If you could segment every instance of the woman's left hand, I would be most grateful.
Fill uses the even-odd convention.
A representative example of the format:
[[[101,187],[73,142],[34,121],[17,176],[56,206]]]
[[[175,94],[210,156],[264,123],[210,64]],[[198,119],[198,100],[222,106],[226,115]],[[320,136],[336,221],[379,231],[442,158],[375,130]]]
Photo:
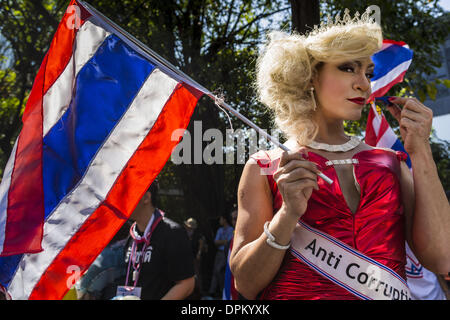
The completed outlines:
[[[410,155],[421,152],[429,148],[429,138],[431,131],[433,114],[432,110],[424,105],[415,98],[392,97],[388,100],[395,104],[403,106],[401,110],[397,107],[393,105],[388,106],[388,110],[396,119],[400,125],[400,132],[402,137],[405,150]]]

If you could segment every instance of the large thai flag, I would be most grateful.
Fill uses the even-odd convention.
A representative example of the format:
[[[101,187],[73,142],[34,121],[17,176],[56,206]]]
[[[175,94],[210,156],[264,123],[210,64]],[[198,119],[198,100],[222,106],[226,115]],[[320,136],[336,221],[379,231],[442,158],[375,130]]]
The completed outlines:
[[[372,93],[368,100],[373,101],[376,97],[380,97],[386,94],[393,85],[402,81],[407,70],[412,62],[413,52],[405,42],[384,39],[383,42],[382,48],[372,56],[373,63],[375,63],[374,76],[371,80]]]
[[[13,299],[61,299],[68,290],[75,271],[83,273],[131,214],[140,198],[163,167],[177,142],[170,139],[174,129],[186,128],[198,100],[203,93],[169,71],[111,24],[77,1],[72,0],[58,28],[33,84],[23,117],[23,128],[17,140],[5,170],[0,191],[0,283],[7,288]]]

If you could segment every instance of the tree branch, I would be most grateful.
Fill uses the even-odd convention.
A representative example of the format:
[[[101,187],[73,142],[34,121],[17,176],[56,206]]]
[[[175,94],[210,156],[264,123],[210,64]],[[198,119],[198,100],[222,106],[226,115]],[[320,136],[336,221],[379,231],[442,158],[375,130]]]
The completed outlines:
[[[46,22],[47,23],[52,26],[53,29],[56,29],[59,23],[60,22],[54,18],[43,6],[42,4],[42,0],[40,1],[32,1],[31,3],[34,10],[36,10],[36,12],[42,15]]]
[[[234,36],[235,35],[254,24],[256,22],[262,19],[270,16],[280,12],[285,11],[290,9],[290,7],[286,7],[269,13],[261,14],[256,17],[251,21],[237,30],[233,32],[230,33],[228,37]]]
[[[206,56],[207,60],[211,59],[217,52],[224,48],[227,43],[243,30],[250,28],[253,24],[262,19],[283,11],[289,10],[291,7],[286,7],[272,12],[261,14],[257,16],[249,22],[238,29],[229,33],[229,34],[224,37],[219,37],[211,41],[209,46],[206,52]],[[244,40],[243,36],[241,40]],[[234,27],[236,27],[236,23]]]
[[[233,9],[235,0],[232,0],[231,4],[229,6],[228,14],[226,23],[224,29],[224,31],[222,37],[225,37],[228,30],[228,28],[231,18],[232,12],[233,14]],[[239,14],[242,14],[242,10],[241,13]]]

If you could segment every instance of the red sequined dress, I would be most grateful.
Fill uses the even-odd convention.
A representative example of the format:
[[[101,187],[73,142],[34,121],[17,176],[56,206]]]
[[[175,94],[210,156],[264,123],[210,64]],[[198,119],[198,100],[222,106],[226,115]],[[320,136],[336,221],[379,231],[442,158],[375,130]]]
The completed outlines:
[[[334,181],[331,185],[318,178],[319,190],[314,190],[308,202],[308,207],[301,220],[319,230],[325,232],[393,270],[405,279],[405,253],[404,216],[400,188],[400,161],[406,160],[406,154],[402,152],[396,152],[380,149],[371,149],[358,152],[352,157],[354,169],[354,176],[360,188],[360,199],[358,207],[355,213],[351,212],[341,190],[336,172],[333,165],[325,158],[313,152],[308,152],[308,160],[316,163],[325,175]],[[288,299],[297,299],[316,300],[323,299],[338,300],[343,299],[348,300],[359,299],[348,291],[318,274],[305,264],[296,258],[287,250],[281,267],[274,279],[260,294],[259,299],[275,299],[279,300]],[[261,151],[252,156],[261,168],[273,168],[278,166],[279,158],[272,160],[266,152]],[[268,173],[267,177],[273,196],[273,209],[274,215],[282,205],[282,199],[272,175]]]

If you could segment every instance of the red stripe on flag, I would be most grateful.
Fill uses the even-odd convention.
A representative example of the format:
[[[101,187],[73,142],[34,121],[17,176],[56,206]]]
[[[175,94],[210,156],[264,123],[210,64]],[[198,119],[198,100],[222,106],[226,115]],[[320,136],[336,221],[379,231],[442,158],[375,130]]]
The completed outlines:
[[[44,214],[42,178],[42,164],[41,160],[42,146],[42,96],[39,91],[42,90],[44,81],[44,72],[39,72],[36,78],[29,98],[26,107],[33,110],[28,115],[27,119],[20,133],[17,144],[17,148],[8,195],[8,204],[5,229],[5,238],[3,248],[2,256],[20,254],[25,252],[32,253],[42,251],[41,243]],[[48,58],[46,54],[40,70],[45,70]]]
[[[169,158],[173,149],[179,141],[171,141],[172,132],[179,128],[186,129],[201,93],[195,91],[191,92],[179,84],[171,97],[164,107],[153,127],[127,164],[115,183],[104,202],[92,214],[70,240],[65,247],[53,261],[34,288],[29,299],[61,299],[69,289],[68,282],[74,274],[69,271],[68,266],[78,266],[82,275],[114,236],[132,212],[142,196],[146,191],[151,183],[162,169]]]
[[[41,78],[42,83],[39,83],[39,86],[34,85],[30,97],[33,93],[37,96],[36,99],[41,99],[62,73],[66,67],[73,53],[73,45],[78,29],[76,28],[74,23],[79,19],[80,27],[90,16],[89,12],[87,11],[74,0],[72,0],[68,6],[77,6],[80,10],[81,17],[75,17],[75,12],[72,11],[66,12],[61,21],[53,38],[45,58],[38,72],[37,78]],[[30,114],[34,112],[36,108],[42,108],[42,105],[29,104],[27,103],[22,119],[24,123]]]
[[[365,143],[372,146],[375,146],[377,141],[377,136],[374,128],[373,123],[375,116],[375,112],[371,106],[370,107],[367,122],[365,136]]]
[[[43,119],[43,97],[66,67],[72,54],[73,43],[76,35],[76,29],[70,27],[68,20],[73,18],[73,14],[66,13],[60,23],[47,53],[44,58],[34,82],[22,119],[23,125],[17,144],[17,149],[8,196],[7,219],[5,229],[5,237],[2,256],[26,253],[34,253],[42,251],[41,242],[43,233],[44,213],[44,201],[42,167],[42,141]],[[88,16],[87,11],[80,7],[81,17],[80,22],[83,23]],[[72,0],[71,5],[77,5],[76,1]]]
[[[406,45],[406,43],[402,41],[397,41],[388,39],[384,39],[383,42],[384,43],[388,43],[397,45],[402,46]]]
[[[377,137],[375,146],[379,145],[378,144],[378,143],[385,133],[389,128],[390,127],[384,115],[381,116],[381,121],[380,128],[378,132],[378,136]]]
[[[372,146],[377,146],[380,140],[389,128],[389,124],[383,114],[380,117],[380,126],[378,132],[378,134],[376,134],[375,129],[373,123],[376,116],[375,113],[376,111],[371,107],[370,106],[367,122],[366,128],[365,143]]]
[[[405,74],[406,74],[407,70],[405,70],[394,79],[388,83],[388,84],[383,87],[382,87],[371,93],[370,97],[369,97],[368,101],[372,101],[373,100],[377,97],[381,97],[385,95],[395,84],[402,82]]]

